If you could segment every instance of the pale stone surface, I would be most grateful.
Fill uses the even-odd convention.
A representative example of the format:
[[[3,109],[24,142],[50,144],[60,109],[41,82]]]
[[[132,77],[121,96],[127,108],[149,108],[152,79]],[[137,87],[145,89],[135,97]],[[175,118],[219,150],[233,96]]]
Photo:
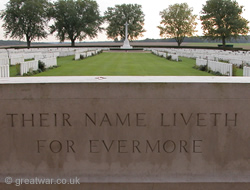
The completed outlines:
[[[207,77],[45,77],[37,78],[12,78],[0,80],[0,119],[1,123],[0,134],[0,187],[13,188],[4,184],[5,177],[10,176],[15,180],[19,178],[71,178],[78,177],[81,183],[91,183],[79,186],[88,187],[97,183],[110,183],[110,186],[99,186],[98,188],[108,189],[112,187],[136,189],[136,185],[130,183],[138,183],[138,189],[166,189],[166,184],[179,189],[199,189],[199,187],[208,187],[212,189],[229,189],[236,184],[240,187],[250,186],[250,146],[249,142],[250,136],[249,126],[250,120],[250,82],[249,78]]]
[[[134,47],[130,46],[128,38],[128,25],[129,25],[126,21],[125,26],[125,39],[123,45],[122,47],[121,45],[121,49],[131,49]]]
[[[60,77],[34,77],[30,78],[24,77],[15,77],[0,79],[0,84],[20,84],[43,83],[41,84],[48,83],[250,83],[250,78],[246,77],[223,77],[213,76],[215,77],[207,76],[137,76],[133,77],[129,76],[88,76],[84,77],[74,76],[64,76]]]
[[[129,40],[127,39],[125,39],[123,45],[122,47],[121,45],[121,49],[131,49],[134,47],[130,46]]]

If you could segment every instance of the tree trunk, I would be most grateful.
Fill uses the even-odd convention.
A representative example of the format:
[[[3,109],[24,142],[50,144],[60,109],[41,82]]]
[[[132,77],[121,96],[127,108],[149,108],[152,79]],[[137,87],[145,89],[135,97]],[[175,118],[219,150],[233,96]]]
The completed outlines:
[[[179,48],[181,44],[181,39],[178,37],[176,37],[174,38],[178,45]]]
[[[226,46],[225,36],[222,36],[222,43],[224,49]]]
[[[180,47],[182,42],[183,42],[185,37],[181,36],[176,36],[178,37],[175,37],[176,42],[178,43],[178,47]]]
[[[31,44],[30,37],[26,35],[27,47],[30,48]]]
[[[75,45],[75,40],[71,40],[71,47],[74,47]]]

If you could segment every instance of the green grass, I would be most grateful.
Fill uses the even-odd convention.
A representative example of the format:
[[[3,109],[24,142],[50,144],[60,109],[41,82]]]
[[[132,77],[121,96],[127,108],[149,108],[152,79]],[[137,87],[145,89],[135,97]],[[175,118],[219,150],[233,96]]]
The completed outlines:
[[[236,72],[236,76],[243,76],[243,69],[241,69],[237,68]]]
[[[20,66],[18,65],[12,65],[14,66],[10,66],[10,77],[16,77],[18,72],[19,69],[20,71]]]
[[[154,55],[150,53],[119,53],[105,52],[99,55],[81,60],[73,60],[74,56],[71,56],[58,58],[58,67],[35,75],[33,76],[212,76],[212,74],[205,72],[200,71],[193,68],[195,64],[195,60],[181,57],[181,62],[170,61],[164,58],[159,57]],[[10,76],[13,77],[17,75],[17,70],[16,66],[10,66]],[[236,74],[238,76],[243,76],[243,69],[237,69]]]
[[[91,57],[81,60],[74,61],[72,56],[58,58],[58,68],[54,69],[35,75],[36,76],[101,76],[165,76],[211,76],[211,74],[197,70],[192,68],[195,64],[195,60],[186,58],[181,58],[182,62],[169,61],[164,58],[158,57],[150,53],[119,53],[105,52],[97,56]]]

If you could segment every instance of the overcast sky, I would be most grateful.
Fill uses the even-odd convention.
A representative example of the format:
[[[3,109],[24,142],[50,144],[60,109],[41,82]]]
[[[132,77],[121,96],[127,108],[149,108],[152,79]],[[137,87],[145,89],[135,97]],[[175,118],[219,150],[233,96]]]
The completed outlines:
[[[106,9],[107,11],[107,7],[113,7],[117,4],[124,4],[122,3],[131,4],[137,4],[142,5],[142,9],[145,15],[145,23],[144,27],[146,31],[141,39],[150,38],[158,39],[162,37],[159,36],[159,29],[157,29],[157,27],[160,23],[161,19],[159,12],[166,8],[171,4],[187,2],[189,6],[193,8],[193,13],[199,16],[203,5],[206,3],[206,0],[155,0],[151,1],[147,0],[96,0],[99,6],[102,16],[104,13]],[[250,21],[250,16],[249,12],[250,10],[250,1],[246,0],[237,0],[238,4],[244,6],[244,11],[242,15],[245,18]],[[4,32],[2,26],[3,22],[1,20],[0,22],[0,40],[5,40],[4,36]],[[107,40],[105,33],[104,31],[103,34],[98,35],[98,38],[94,39],[94,41],[99,41],[97,40],[103,41]],[[0,0],[0,10],[6,9],[5,8],[5,4],[10,0]],[[49,36],[49,38],[42,41],[59,41],[53,36]],[[201,35],[202,35],[202,31],[200,25],[197,26],[198,33],[196,34]]]

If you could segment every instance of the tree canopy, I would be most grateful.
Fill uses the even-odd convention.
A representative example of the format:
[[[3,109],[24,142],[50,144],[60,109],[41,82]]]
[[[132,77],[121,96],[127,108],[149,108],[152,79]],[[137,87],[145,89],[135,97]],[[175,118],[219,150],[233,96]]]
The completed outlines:
[[[22,39],[26,39],[28,48],[31,44],[34,39],[38,39],[46,38],[47,35],[46,28],[48,21],[48,12],[49,2],[46,0],[10,0],[7,4],[5,10],[1,14],[1,19],[3,19],[4,23],[2,26],[4,28],[6,37],[9,36],[12,38],[21,40]]]
[[[248,21],[241,16],[242,12],[243,6],[239,6],[239,5],[236,1],[228,0],[208,0],[205,5],[203,5],[202,11],[201,13],[203,14],[200,18],[202,22],[202,27],[205,37],[208,38],[215,40],[216,39],[221,39],[224,47],[226,43],[226,39],[230,39],[233,38],[235,39],[239,37],[239,35],[245,35],[249,32]]]
[[[189,37],[193,36],[194,32],[196,32],[195,28],[196,28],[197,23],[195,21],[197,16],[192,14],[193,9],[189,7],[187,3],[183,3],[179,4],[177,3],[173,5],[169,5],[169,7],[160,12],[160,15],[162,19],[162,20],[160,24],[162,25],[157,27],[160,29],[160,35],[164,37],[173,38],[175,39],[178,44],[178,47],[184,41],[185,37]]]
[[[108,26],[106,29],[107,34],[108,38],[112,39],[116,39],[120,38],[121,39],[125,39],[125,25],[126,21],[129,25],[128,26],[128,39],[131,40],[137,39],[138,37],[143,36],[142,33],[146,31],[143,27],[144,25],[144,16],[145,16],[141,9],[141,5],[135,4],[123,4],[121,5],[115,5],[115,7],[108,7],[107,12],[106,10],[104,14],[105,16],[104,17],[108,24]]]
[[[61,42],[67,39],[71,40],[71,46],[75,46],[75,40],[79,39],[80,41],[88,37],[92,38],[96,37],[98,33],[101,29],[100,25],[102,24],[102,18],[100,15],[96,1],[90,0],[59,0],[54,3],[51,13],[52,18],[54,19],[54,23],[51,27],[51,33],[56,32],[58,37]]]

